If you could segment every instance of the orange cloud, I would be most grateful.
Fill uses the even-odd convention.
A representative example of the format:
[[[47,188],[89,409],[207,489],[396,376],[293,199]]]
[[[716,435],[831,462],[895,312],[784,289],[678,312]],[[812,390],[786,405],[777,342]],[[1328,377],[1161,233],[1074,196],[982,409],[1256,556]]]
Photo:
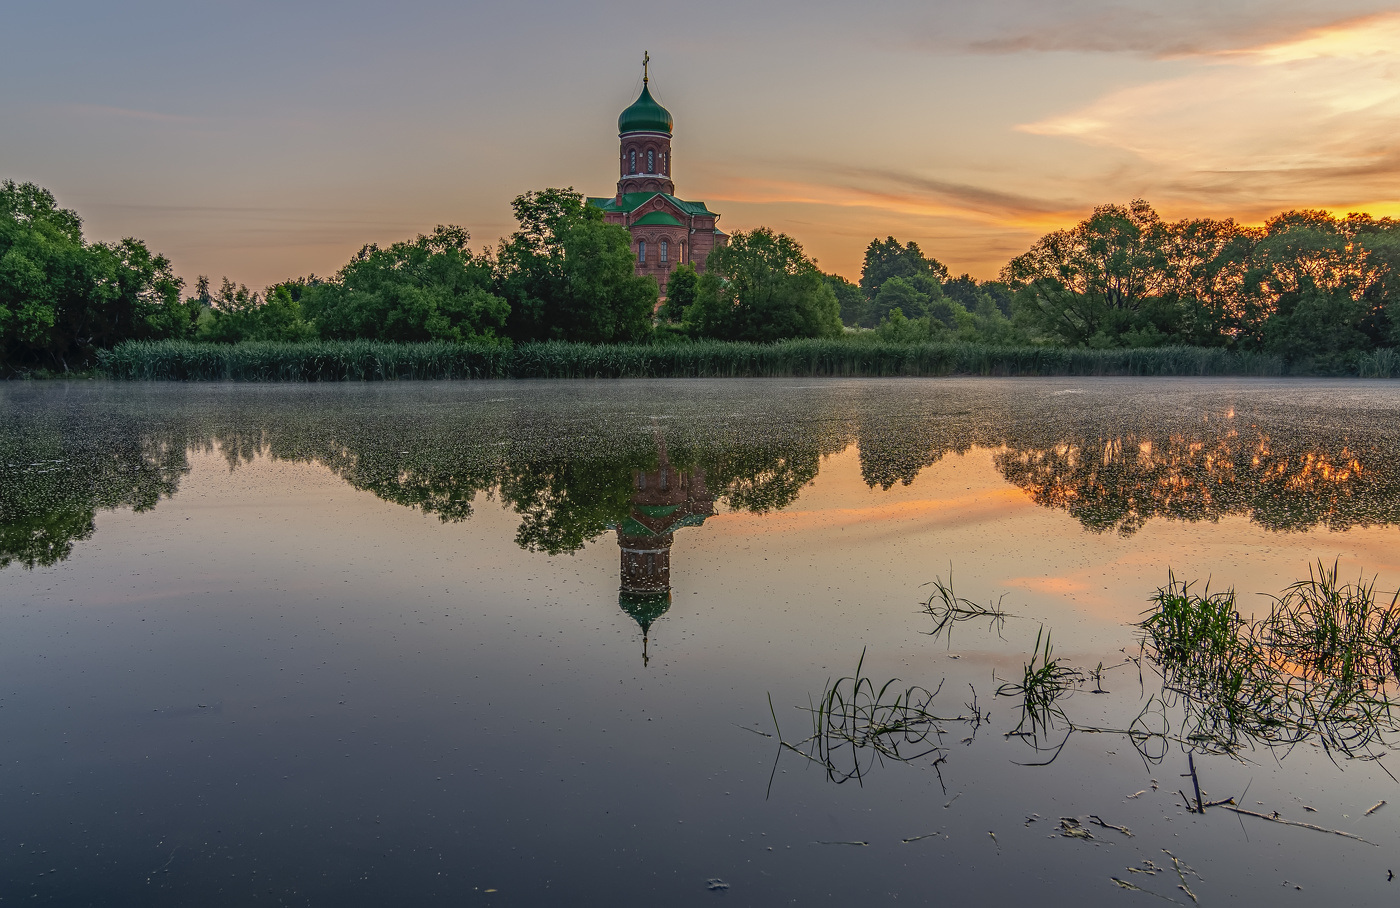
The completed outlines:
[[[1393,76],[1400,64],[1400,14],[1386,14],[1309,30],[1289,39],[1243,50],[1193,56],[1194,69],[1183,75],[1111,92],[1077,110],[1024,124],[1018,129],[1035,135],[1064,137],[1129,153],[1141,163],[1138,182],[1156,187],[1151,192],[1212,210],[1303,205],[1356,210],[1366,204],[1390,212],[1400,204],[1400,85]]]

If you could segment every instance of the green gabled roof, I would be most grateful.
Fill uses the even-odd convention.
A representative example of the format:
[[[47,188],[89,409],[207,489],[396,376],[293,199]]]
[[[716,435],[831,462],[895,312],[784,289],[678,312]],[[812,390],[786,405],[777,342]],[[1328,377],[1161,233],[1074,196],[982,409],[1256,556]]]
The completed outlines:
[[[653,518],[667,517],[676,512],[679,508],[678,504],[670,505],[638,505],[634,508],[646,516]]]
[[[629,515],[621,523],[618,527],[624,535],[633,536],[653,536],[660,535],[655,532]]]
[[[605,211],[632,212],[658,195],[669,201],[686,214],[692,216],[715,216],[703,202],[689,202],[665,193],[655,192],[633,192],[623,194],[620,202],[614,197],[589,197],[588,203]]]
[[[713,214],[703,202],[691,202],[668,196],[668,198],[689,214],[693,216],[712,216]]]
[[[689,514],[659,531],[654,530],[641,523],[630,515],[622,520],[620,524],[610,525],[610,528],[617,528],[625,535],[629,536],[650,537],[658,537],[671,534],[682,528],[700,526],[704,523],[708,515],[696,514]]]
[[[669,226],[682,226],[682,222],[674,216],[664,211],[652,211],[632,222],[632,226],[668,225]]]
[[[708,515],[696,514],[691,514],[676,523],[670,530],[672,532],[685,527],[697,527],[703,525]]]
[[[643,131],[671,134],[673,125],[672,115],[651,96],[648,85],[644,83],[641,94],[635,102],[623,111],[619,118],[618,125],[620,134]]]

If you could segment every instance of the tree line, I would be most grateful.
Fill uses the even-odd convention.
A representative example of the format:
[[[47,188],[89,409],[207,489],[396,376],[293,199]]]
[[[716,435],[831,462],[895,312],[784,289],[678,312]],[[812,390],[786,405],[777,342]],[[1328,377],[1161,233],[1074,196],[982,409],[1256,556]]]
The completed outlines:
[[[130,339],[182,339],[208,342],[340,340],[437,341],[493,345],[555,340],[591,343],[668,343],[699,339],[769,342],[793,338],[839,338],[904,343],[962,341],[994,346],[1129,348],[1185,345],[1267,353],[1327,370],[1342,370],[1350,357],[1400,343],[1400,222],[1353,213],[1341,218],[1322,211],[1289,211],[1256,228],[1210,218],[1166,222],[1145,202],[1101,206],[1076,226],[1047,234],[989,282],[956,275],[912,241],[871,240],[858,282],[821,271],[795,238],[762,227],[736,234],[710,254],[703,274],[687,263],[672,271],[664,301],[653,278],[635,275],[631,236],[569,188],[526,192],[511,203],[519,228],[492,248],[472,251],[468,231],[453,225],[384,247],[368,243],[332,276],[286,280],[258,292],[224,279],[217,289],[201,276],[189,296],[167,259],[130,237],[118,243],[87,243],[80,217],[39,186],[8,181],[0,185],[0,361],[8,372],[35,368],[61,372],[91,364],[96,351]]]

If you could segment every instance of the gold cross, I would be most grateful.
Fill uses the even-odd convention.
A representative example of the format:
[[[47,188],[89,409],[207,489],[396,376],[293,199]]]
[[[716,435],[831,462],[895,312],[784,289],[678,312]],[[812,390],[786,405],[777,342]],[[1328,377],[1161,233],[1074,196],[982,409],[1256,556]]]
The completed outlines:
[[[649,63],[649,52],[644,51],[644,84],[649,81],[648,67]]]

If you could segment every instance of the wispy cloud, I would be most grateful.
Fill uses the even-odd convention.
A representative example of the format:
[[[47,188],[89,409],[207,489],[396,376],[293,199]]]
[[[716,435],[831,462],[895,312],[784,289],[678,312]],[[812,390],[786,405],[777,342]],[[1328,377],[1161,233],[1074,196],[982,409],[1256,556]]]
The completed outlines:
[[[1058,224],[1083,207],[1067,200],[1052,200],[967,184],[950,182],[897,171],[826,164],[810,164],[797,179],[771,178],[763,174],[747,177],[721,177],[714,181],[712,192],[718,199],[749,203],[795,203],[867,208],[930,217],[947,217],[984,224],[1004,226],[1042,226]]]
[[[204,118],[104,105],[72,104],[61,107],[64,112],[86,117],[104,117],[153,122],[186,123],[201,122]]]
[[[1306,30],[1328,26],[1393,9],[1393,4],[1382,0],[1334,0],[1326,5],[1298,0],[1182,0],[1167,5],[1151,0],[1082,0],[1078,2],[1050,4],[1036,3],[1020,10],[1003,8],[1008,4],[995,4],[1001,12],[995,29],[972,27],[961,41],[962,50],[986,54],[1012,54],[1029,52],[1128,53],[1165,58],[1234,51],[1285,40]]]
[[[1184,75],[1112,92],[1075,111],[1026,124],[1020,129],[1038,135],[1063,137],[1131,153],[1158,187],[1187,197],[1213,195],[1215,200],[1251,198],[1267,203],[1302,201],[1340,205],[1400,197],[1400,14],[1388,14],[1308,30],[1289,39],[1196,58],[1194,68]]]

